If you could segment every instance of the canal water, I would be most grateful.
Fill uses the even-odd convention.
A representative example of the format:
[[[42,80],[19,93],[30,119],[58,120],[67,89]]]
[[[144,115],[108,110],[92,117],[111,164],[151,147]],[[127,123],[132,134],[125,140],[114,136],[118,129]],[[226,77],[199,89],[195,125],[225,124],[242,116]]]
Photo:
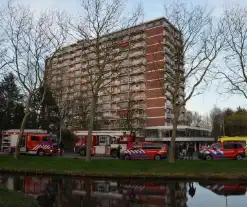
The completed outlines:
[[[176,181],[172,182],[163,180],[116,180],[86,179],[71,177],[45,177],[23,176],[14,176],[0,175],[0,188],[23,192],[27,195],[34,197],[41,207],[167,207],[209,207],[213,206],[222,207],[243,207],[247,205],[247,198],[246,194],[247,186],[247,182],[217,182],[209,181],[198,182]]]

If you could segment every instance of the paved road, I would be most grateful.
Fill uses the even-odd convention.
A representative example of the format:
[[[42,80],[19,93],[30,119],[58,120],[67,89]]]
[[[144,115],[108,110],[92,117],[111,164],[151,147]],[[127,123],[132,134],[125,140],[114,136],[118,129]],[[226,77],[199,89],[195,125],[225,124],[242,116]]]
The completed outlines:
[[[85,157],[83,156],[81,156],[72,152],[68,152],[66,153],[65,153],[63,157],[68,158],[74,158],[81,159],[85,159]],[[93,156],[92,159],[100,159],[105,160],[109,159],[111,160],[115,159],[109,156]],[[197,157],[194,157],[193,161],[194,160],[201,160]],[[247,160],[247,157],[245,157],[244,160]]]
[[[72,152],[64,152],[66,153],[62,156],[65,158],[74,158],[81,159],[85,159],[85,157],[83,156],[81,156]],[[112,160],[116,159],[109,156],[94,156],[92,157],[93,161],[95,159],[105,160],[110,159],[108,160]],[[8,156],[8,153],[2,152],[0,152],[0,156]],[[196,157],[195,156],[193,160],[200,160]],[[245,157],[244,160],[247,160],[247,157]]]

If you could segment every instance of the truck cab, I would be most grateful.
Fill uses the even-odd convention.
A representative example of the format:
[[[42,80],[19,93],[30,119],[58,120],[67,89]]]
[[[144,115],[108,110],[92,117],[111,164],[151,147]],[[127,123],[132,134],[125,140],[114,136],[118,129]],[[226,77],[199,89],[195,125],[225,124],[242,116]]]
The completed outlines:
[[[20,144],[20,153],[23,154],[32,154],[41,156],[46,155],[50,155],[54,154],[58,152],[59,148],[57,143],[53,141],[51,135],[49,134],[44,130],[24,130],[23,136],[21,137]],[[9,130],[4,133],[3,141],[5,147],[5,149],[7,145],[10,153],[14,153],[17,143],[20,132],[19,130]]]

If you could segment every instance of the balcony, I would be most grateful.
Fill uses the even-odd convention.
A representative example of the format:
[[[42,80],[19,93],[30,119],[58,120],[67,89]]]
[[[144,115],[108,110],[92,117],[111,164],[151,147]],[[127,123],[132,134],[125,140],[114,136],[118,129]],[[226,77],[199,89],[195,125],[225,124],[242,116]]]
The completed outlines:
[[[131,36],[131,40],[138,40],[146,38],[145,37],[145,35],[143,34],[139,34],[141,35],[136,35],[132,37]]]
[[[145,42],[137,42],[139,43],[133,44],[132,48],[135,49],[140,48],[144,48],[145,46]]]
[[[132,66],[135,65],[142,65],[146,64],[146,59],[136,59],[132,60],[131,64]]]
[[[109,112],[104,112],[103,115],[103,117],[107,117],[110,118],[112,114]]]
[[[168,101],[167,101],[165,105],[166,107],[166,109],[172,109],[173,108],[171,103]]]
[[[133,117],[138,118],[144,118],[144,114],[133,114]]]
[[[138,78],[131,78],[131,82],[134,83],[141,82],[145,82],[145,77],[140,77]]]
[[[185,88],[185,83],[183,82],[180,83],[181,88],[185,89],[183,88]]]
[[[132,87],[131,90],[132,91],[134,92],[139,91],[145,91],[146,90],[145,87]]]
[[[143,55],[145,54],[141,51],[137,51],[137,52],[130,53],[129,56],[131,58],[132,58],[138,57]]]
[[[165,118],[168,119],[172,119],[174,116],[174,114],[170,113],[165,113]]]
[[[144,96],[134,96],[134,100],[145,100],[147,98]]]
[[[144,104],[138,104],[140,105],[135,105],[131,107],[134,109],[145,109],[146,107],[146,105]]]
[[[146,69],[145,67],[139,67],[137,68],[132,68],[130,74],[143,73],[145,73]]]
[[[181,91],[180,89],[179,94],[180,95],[183,97],[185,97],[186,94],[185,93],[182,89]]]
[[[116,98],[112,99],[113,104],[115,102],[119,102],[120,100],[120,98]]]

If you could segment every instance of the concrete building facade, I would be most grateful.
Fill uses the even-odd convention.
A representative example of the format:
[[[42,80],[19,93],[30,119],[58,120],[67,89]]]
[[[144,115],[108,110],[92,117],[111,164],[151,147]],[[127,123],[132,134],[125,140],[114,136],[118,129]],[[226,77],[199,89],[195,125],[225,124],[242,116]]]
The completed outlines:
[[[171,69],[170,65],[174,64],[171,49],[175,43],[182,43],[182,38],[177,29],[164,18],[160,18],[135,26],[130,34],[133,37],[127,42],[123,36],[122,48],[131,46],[128,56],[122,63],[124,70],[123,74],[120,67],[120,76],[111,77],[111,79],[106,87],[107,91],[103,91],[99,92],[97,112],[101,115],[100,129],[121,129],[126,128],[126,120],[131,121],[132,129],[140,129],[147,127],[170,125],[172,118],[172,107],[169,95],[165,90],[165,82],[166,72]],[[46,68],[46,79],[52,90],[62,90],[61,96],[64,100],[69,99],[75,100],[75,105],[71,108],[70,115],[77,118],[80,109],[76,105],[77,101],[76,97],[80,97],[83,92],[88,91],[87,84],[89,80],[87,74],[83,69],[83,65],[87,63],[82,60],[82,52],[79,46],[79,42],[63,48],[53,59],[54,65],[50,68]],[[184,98],[184,83],[181,83],[181,98]],[[89,97],[91,92],[85,94]],[[183,73],[183,67],[181,67],[181,73]],[[132,116],[128,116],[130,112]],[[124,53],[124,49],[121,51]]]

